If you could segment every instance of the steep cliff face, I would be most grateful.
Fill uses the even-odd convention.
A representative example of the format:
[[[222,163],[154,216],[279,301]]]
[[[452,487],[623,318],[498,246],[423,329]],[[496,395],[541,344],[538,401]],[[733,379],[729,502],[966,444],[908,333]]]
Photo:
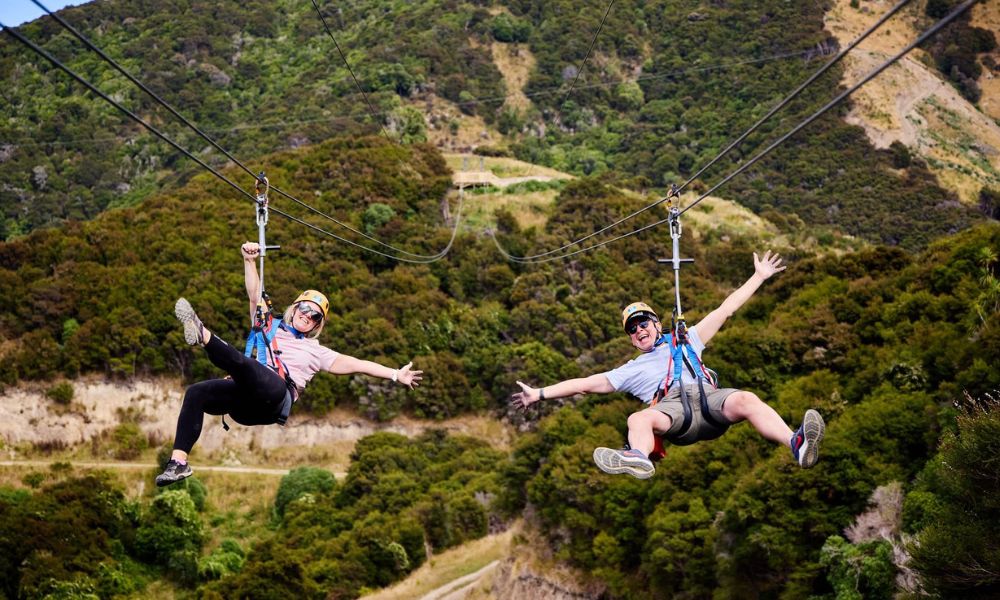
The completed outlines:
[[[568,567],[560,566],[541,570],[537,564],[531,564],[515,555],[500,563],[492,575],[491,597],[496,599],[545,600],[599,600],[605,597],[604,587],[593,583],[586,585],[580,583],[581,579],[575,576]]]
[[[91,443],[124,422],[136,423],[153,445],[172,441],[185,387],[180,381],[168,379],[110,382],[95,377],[72,381],[74,392],[72,401],[67,405],[60,405],[47,397],[40,387],[28,385],[8,389],[0,393],[0,447],[10,459],[20,458],[18,449],[43,448],[74,448]],[[493,420],[485,417],[462,417],[445,421],[428,422],[402,417],[386,422],[371,421],[346,410],[337,409],[321,417],[294,411],[286,427],[244,427],[229,420],[232,430],[227,433],[222,428],[220,418],[207,416],[198,447],[208,455],[215,455],[225,463],[234,461],[234,456],[248,457],[255,453],[291,448],[326,448],[345,461],[357,440],[382,430],[413,437],[433,427],[492,440],[499,446],[508,446],[512,434]]]

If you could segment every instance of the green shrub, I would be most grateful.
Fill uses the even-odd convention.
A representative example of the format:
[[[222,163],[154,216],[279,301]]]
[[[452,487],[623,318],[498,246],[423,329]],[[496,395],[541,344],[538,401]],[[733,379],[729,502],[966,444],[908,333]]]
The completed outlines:
[[[837,600],[890,600],[896,597],[897,590],[895,585],[896,569],[893,559],[893,549],[888,541],[869,542],[856,545],[851,544],[839,536],[830,536],[820,552],[820,564],[828,570],[827,578],[835,591]]]
[[[131,460],[136,458],[144,451],[148,448],[148,438],[138,425],[134,423],[122,423],[115,427],[111,434],[111,451],[113,456],[119,460]]]
[[[169,489],[155,497],[141,518],[140,525],[136,532],[136,548],[140,557],[151,562],[166,566],[176,559],[177,564],[187,564],[187,559],[180,555],[188,551],[200,549],[203,542],[203,528],[193,501],[186,491]]]
[[[362,222],[367,233],[371,234],[391,220],[396,214],[394,210],[388,205],[376,202],[370,205],[365,211],[362,217]]]
[[[205,581],[216,580],[230,574],[239,572],[245,561],[245,553],[234,540],[224,540],[220,547],[207,556],[199,559],[197,566],[199,580]]]
[[[74,397],[74,388],[72,384],[68,382],[60,382],[46,390],[46,396],[55,402],[62,405],[69,405]]]
[[[983,409],[972,409],[958,417],[958,431],[944,435],[939,456],[921,473],[916,489],[907,496],[904,514],[911,529],[919,528],[909,549],[912,555],[912,566],[920,575],[926,589],[942,597],[993,598],[1000,594],[1000,471],[1000,401],[984,399]]]
[[[299,467],[292,470],[282,478],[274,503],[274,514],[279,520],[283,518],[288,504],[308,493],[319,494],[329,494],[336,488],[336,481],[332,473],[326,470],[312,467]]]
[[[204,513],[207,502],[208,490],[204,483],[195,474],[183,480],[170,485],[169,488],[163,487],[156,487],[156,494],[161,494],[169,490],[173,490],[186,492],[190,497],[196,509],[200,513]]]
[[[531,34],[531,25],[524,20],[513,17],[509,14],[504,12],[497,15],[493,20],[491,26],[491,31],[494,38],[498,41],[507,43],[526,42]]]

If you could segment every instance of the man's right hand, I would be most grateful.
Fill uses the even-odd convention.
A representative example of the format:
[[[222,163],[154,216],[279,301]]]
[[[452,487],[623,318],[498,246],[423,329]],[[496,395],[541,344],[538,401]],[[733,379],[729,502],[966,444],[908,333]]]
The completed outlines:
[[[259,244],[255,242],[245,242],[241,247],[241,252],[245,261],[254,261],[259,256],[260,248]]]
[[[521,387],[521,391],[512,395],[510,402],[513,407],[522,410],[526,409],[529,405],[539,400],[539,392],[538,390],[527,385],[520,381],[515,382]]]

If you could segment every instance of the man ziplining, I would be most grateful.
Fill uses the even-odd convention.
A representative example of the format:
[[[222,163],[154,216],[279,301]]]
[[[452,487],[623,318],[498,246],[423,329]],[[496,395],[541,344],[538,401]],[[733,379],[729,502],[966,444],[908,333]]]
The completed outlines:
[[[768,251],[760,258],[753,253],[755,273],[719,306],[696,325],[687,330],[681,317],[673,330],[665,335],[656,312],[645,303],[637,302],[626,307],[622,314],[622,324],[631,342],[642,354],[616,369],[582,378],[576,378],[535,389],[518,380],[521,391],[512,395],[512,405],[523,409],[538,401],[584,393],[628,392],[649,406],[628,417],[628,449],[596,448],[593,455],[598,468],[610,474],[626,473],[641,479],[649,478],[656,472],[652,459],[662,456],[663,440],[679,446],[719,437],[733,424],[746,420],[765,438],[789,447],[794,459],[802,468],[810,468],[816,464],[825,426],[821,414],[811,409],[806,411],[802,424],[794,433],[777,412],[752,392],[719,387],[711,373],[700,361],[703,350],[729,317],[744,304],[769,277],[785,269],[779,256]]]

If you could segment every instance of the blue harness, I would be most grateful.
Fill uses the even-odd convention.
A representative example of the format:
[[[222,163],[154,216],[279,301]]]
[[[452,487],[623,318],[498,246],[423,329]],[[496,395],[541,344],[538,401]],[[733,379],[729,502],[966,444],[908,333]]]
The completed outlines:
[[[718,387],[716,375],[710,370],[703,367],[700,360],[688,341],[678,344],[672,333],[669,337],[662,334],[653,347],[666,343],[670,345],[671,361],[673,365],[668,365],[668,374],[654,399],[654,403],[666,396],[670,388],[675,382],[679,385],[680,399],[683,410],[683,419],[681,427],[671,438],[675,443],[687,433],[691,426],[694,417],[692,408],[685,389],[681,382],[684,366],[686,365],[692,376],[696,378],[699,388],[700,411],[703,419],[714,427],[724,430],[729,426],[719,422],[711,415],[703,383],[706,378],[714,387]]]
[[[278,357],[280,353],[275,346],[274,340],[276,333],[279,328],[291,333],[297,340],[305,337],[304,333],[300,332],[292,326],[284,323],[282,319],[274,319],[268,314],[265,325],[260,327],[254,327],[248,336],[245,349],[245,356],[251,357],[256,349],[256,358],[258,362],[275,370],[277,374],[286,381],[286,393],[283,399],[280,415],[277,419],[278,425],[285,425],[294,401],[293,391],[294,385],[284,365]],[[268,354],[270,354],[274,364],[268,364]],[[223,415],[223,428],[229,430]]]

